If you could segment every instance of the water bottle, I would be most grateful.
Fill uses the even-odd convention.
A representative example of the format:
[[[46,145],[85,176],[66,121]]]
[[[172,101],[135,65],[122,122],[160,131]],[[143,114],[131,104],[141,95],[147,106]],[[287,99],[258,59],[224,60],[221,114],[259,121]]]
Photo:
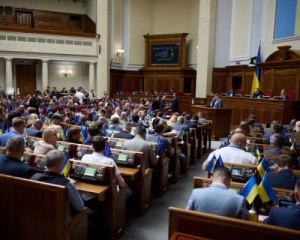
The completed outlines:
[[[82,158],[82,154],[81,147],[78,147],[77,154],[78,161],[79,160],[83,159]]]

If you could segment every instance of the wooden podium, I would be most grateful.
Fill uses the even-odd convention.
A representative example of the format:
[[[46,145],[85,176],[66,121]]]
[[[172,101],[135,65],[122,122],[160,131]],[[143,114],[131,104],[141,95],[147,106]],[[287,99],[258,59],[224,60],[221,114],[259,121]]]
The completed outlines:
[[[198,114],[196,113],[201,112],[204,114],[204,118],[208,120],[212,120],[212,140],[219,140],[220,137],[226,137],[229,135],[230,131],[231,116],[233,108],[213,108],[209,106],[201,105],[191,105],[191,110],[193,114]]]

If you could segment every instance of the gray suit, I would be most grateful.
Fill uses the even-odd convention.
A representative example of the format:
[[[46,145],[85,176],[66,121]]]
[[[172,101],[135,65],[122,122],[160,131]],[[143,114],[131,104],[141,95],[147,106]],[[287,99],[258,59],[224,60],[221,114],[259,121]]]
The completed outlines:
[[[283,126],[287,128],[287,130],[294,130],[295,128],[295,124],[290,124]]]
[[[204,188],[194,189],[190,198],[188,204],[186,208],[188,210],[193,210],[205,213],[213,214],[221,216],[229,217],[246,220],[249,220],[248,211],[246,205],[246,201],[243,196],[232,193],[227,190],[226,186],[220,183],[213,183],[210,187]]]
[[[203,118],[199,118],[198,123],[208,123],[208,121],[207,120]]]
[[[264,130],[265,134],[271,134],[272,133],[273,127],[269,127],[271,128],[265,128]]]
[[[133,139],[125,142],[124,143],[122,147],[123,150],[127,150],[143,152],[144,153],[143,164],[145,165],[145,169],[149,168],[150,166],[150,161],[152,165],[156,165],[158,161],[158,160],[156,157],[156,155],[151,145],[151,143],[146,142],[144,139],[139,136],[137,136]]]
[[[281,147],[275,147],[270,149],[269,149],[263,152],[265,154],[271,154],[278,155],[280,151],[282,148],[283,147],[279,148]]]

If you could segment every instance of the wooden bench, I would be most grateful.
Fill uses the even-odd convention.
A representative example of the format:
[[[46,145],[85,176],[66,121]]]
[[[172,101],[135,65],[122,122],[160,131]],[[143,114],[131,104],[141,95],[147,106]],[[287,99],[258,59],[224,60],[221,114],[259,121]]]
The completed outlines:
[[[0,209],[1,213],[0,224],[0,234],[3,239],[27,239],[36,240],[40,239],[51,240],[67,240],[65,239],[76,240],[87,239],[87,216],[89,211],[87,207],[83,211],[71,216],[70,206],[66,187],[42,182],[9,176],[0,174]]]

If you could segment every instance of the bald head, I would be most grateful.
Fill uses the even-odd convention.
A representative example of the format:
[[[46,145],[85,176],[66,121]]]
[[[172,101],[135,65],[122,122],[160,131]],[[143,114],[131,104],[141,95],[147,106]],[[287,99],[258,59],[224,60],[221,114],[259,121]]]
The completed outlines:
[[[292,119],[290,123],[291,124],[295,124],[297,120],[296,119]]]
[[[116,108],[115,112],[119,115],[121,113],[121,109],[120,108]]]
[[[231,138],[230,143],[232,145],[242,147],[240,148],[244,149],[246,145],[246,136],[244,134],[240,133],[234,133]]]
[[[127,116],[126,112],[122,112],[121,115],[122,120],[123,119],[127,118]]]
[[[240,128],[236,128],[234,132],[235,133],[243,133],[243,130]]]

